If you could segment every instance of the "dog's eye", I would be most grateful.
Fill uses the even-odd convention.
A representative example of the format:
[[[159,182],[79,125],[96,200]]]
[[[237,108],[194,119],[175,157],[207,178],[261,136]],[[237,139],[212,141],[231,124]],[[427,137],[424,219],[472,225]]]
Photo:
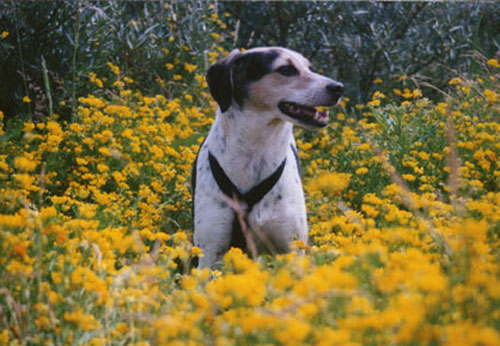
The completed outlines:
[[[298,70],[293,65],[289,64],[290,65],[285,65],[278,68],[276,71],[277,72],[285,76],[292,76],[298,74]]]

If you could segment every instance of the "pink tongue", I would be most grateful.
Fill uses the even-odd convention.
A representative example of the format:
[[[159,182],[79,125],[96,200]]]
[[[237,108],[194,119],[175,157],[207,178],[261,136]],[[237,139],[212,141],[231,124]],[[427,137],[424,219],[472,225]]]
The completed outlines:
[[[316,111],[316,113],[314,117],[315,118],[320,120],[327,119],[328,117],[328,113],[324,112]]]

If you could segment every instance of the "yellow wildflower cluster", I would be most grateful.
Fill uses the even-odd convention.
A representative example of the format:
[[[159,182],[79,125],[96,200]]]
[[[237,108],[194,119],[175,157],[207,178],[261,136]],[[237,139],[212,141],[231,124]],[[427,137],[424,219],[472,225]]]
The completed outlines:
[[[371,103],[375,108],[358,106],[367,114],[357,122],[342,108],[327,129],[319,132],[297,131],[299,154],[302,162],[310,228],[310,243],[294,242],[292,254],[262,256],[254,261],[237,249],[229,250],[219,271],[193,269],[201,250],[192,245],[189,180],[191,166],[203,135],[213,120],[215,104],[209,100],[205,82],[199,74],[194,75],[197,105],[193,105],[193,93],[170,99],[160,95],[146,97],[123,82],[106,98],[91,94],[79,99],[78,114],[74,123],[61,123],[52,118],[0,131],[0,307],[0,344],[261,345],[500,345],[500,232],[500,113],[498,76],[492,75],[482,81],[453,80],[455,98],[436,105],[425,99],[419,89],[394,92],[406,102],[402,105],[372,103],[389,97],[377,91]],[[116,79],[130,84],[113,63],[108,65]],[[196,66],[185,63],[182,77],[195,72]],[[92,83],[98,84],[98,75],[91,75]]]

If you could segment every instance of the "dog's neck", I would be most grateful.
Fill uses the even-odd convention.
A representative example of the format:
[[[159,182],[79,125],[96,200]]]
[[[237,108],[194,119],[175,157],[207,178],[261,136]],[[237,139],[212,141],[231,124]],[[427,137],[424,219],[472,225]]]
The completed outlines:
[[[209,150],[218,160],[228,176],[238,188],[245,192],[273,173],[285,158],[293,140],[292,124],[277,118],[270,114],[236,110],[233,106],[229,111],[222,114],[218,108],[215,121],[212,130]]]

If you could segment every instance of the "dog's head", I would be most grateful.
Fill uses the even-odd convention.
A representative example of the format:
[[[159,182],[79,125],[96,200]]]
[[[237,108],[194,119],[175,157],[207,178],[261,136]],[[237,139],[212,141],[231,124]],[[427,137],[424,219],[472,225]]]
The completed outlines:
[[[328,123],[328,113],[318,111],[314,107],[323,106],[331,106],[337,103],[342,93],[343,84],[311,71],[309,61],[298,53],[291,50],[279,47],[261,47],[242,52],[234,50],[220,62],[210,67],[207,74],[207,80],[210,91],[223,113],[236,106],[239,111],[255,113],[271,114],[275,117],[292,122],[300,126],[315,129],[325,127]]]

